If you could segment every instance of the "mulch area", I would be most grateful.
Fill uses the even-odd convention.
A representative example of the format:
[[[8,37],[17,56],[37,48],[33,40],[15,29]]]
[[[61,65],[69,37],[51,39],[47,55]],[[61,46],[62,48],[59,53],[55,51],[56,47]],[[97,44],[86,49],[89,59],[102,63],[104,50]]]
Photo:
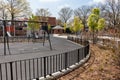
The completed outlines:
[[[120,57],[118,59],[118,54],[120,55],[120,52],[119,52],[116,54],[112,49],[98,45],[90,45],[91,51],[91,56],[87,63],[86,63],[77,69],[73,71],[68,74],[63,76],[56,80],[120,80],[120,62],[118,61],[120,58]]]

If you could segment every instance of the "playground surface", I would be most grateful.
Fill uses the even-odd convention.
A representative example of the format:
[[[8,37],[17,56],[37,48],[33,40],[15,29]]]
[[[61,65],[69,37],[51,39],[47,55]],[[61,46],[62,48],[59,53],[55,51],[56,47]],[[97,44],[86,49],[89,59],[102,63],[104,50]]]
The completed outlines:
[[[7,47],[6,54],[8,55],[4,56],[4,44],[2,43],[0,43],[0,61],[1,63],[5,62],[9,60],[10,61],[20,60],[24,59],[22,60],[26,59],[35,58],[47,56],[58,54],[63,53],[77,49],[81,47],[81,46],[71,42],[72,41],[68,41],[67,39],[56,37],[51,36],[51,40],[52,48],[54,50],[50,50],[49,42],[47,41],[46,41],[44,46],[43,47],[43,43],[35,42],[36,43],[30,42],[17,42],[9,43],[10,51],[10,53],[9,52]],[[10,55],[8,54],[12,54]]]

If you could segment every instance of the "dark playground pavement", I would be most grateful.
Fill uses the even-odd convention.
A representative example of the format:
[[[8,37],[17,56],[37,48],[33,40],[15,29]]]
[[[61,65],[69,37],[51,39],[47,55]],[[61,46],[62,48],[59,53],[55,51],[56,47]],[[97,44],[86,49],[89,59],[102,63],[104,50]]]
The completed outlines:
[[[58,54],[63,53],[77,49],[79,49],[81,46],[71,42],[72,41],[68,41],[68,40],[63,38],[59,38],[51,36],[51,42],[53,50],[50,50],[49,43],[50,42],[46,41],[44,47],[42,43],[36,42],[37,43],[29,42],[18,42],[18,43],[16,42],[8,44],[10,45],[10,50],[11,54],[10,56],[7,48],[7,54],[8,55],[4,56],[4,47],[3,45],[5,44],[1,43],[0,44],[0,63],[3,63],[12,61],[16,61],[29,59],[38,58],[42,57],[47,56]]]

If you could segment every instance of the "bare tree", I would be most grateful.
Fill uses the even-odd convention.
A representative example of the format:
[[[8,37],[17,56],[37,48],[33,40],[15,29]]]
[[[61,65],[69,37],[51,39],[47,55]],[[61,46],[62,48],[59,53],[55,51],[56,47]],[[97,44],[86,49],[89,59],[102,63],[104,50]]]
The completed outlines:
[[[11,18],[11,20],[13,20],[17,17],[20,17],[27,16],[31,13],[30,10],[29,3],[25,0],[5,0],[5,2],[7,6],[7,10],[9,11]]]
[[[48,17],[52,16],[51,15],[51,14],[48,9],[40,8],[42,9],[37,9],[36,16],[39,16],[39,20],[42,21],[48,21]]]
[[[60,19],[55,20],[58,22],[55,24],[62,26],[62,23]]]
[[[7,12],[5,8],[6,8],[6,6],[4,2],[2,1],[0,1],[0,18],[2,19],[6,19],[7,17],[7,13],[6,15]]]
[[[26,1],[28,0],[1,0],[1,4],[0,2],[1,6],[0,4],[1,13],[2,17],[1,15],[2,19],[7,19],[5,18],[9,17],[7,18],[12,20],[11,22],[11,26],[14,26],[14,22],[13,21],[15,18],[20,17],[25,17],[29,16],[29,15],[31,12],[29,5],[30,4]],[[14,28],[14,37],[15,35],[15,26]]]
[[[58,14],[59,14],[60,19],[62,22],[63,23],[67,23],[67,22],[72,16],[73,10],[72,9],[68,7],[65,7],[61,9]]]
[[[88,6],[83,6],[75,10],[74,11],[74,15],[79,17],[82,21],[84,26],[84,30],[87,24],[87,22],[86,22],[89,15],[91,11],[92,7]]]
[[[108,21],[110,25],[110,26],[115,27],[120,29],[119,24],[120,26],[120,0],[107,0],[106,3],[106,18]]]
[[[40,8],[42,9],[37,9],[36,15],[38,16],[42,16],[46,17],[51,16],[51,14],[48,9],[46,9]]]

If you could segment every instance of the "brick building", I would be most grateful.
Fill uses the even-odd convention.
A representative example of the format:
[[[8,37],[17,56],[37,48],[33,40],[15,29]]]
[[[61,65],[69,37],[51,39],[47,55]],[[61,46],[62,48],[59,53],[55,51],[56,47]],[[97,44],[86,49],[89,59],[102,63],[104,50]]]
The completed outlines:
[[[55,27],[57,22],[56,21],[56,17],[44,17],[38,16],[40,21],[43,22],[48,22],[46,23],[51,25],[51,27]]]
[[[48,17],[48,24],[52,25],[50,26],[52,27],[56,26],[56,18],[54,17]]]

